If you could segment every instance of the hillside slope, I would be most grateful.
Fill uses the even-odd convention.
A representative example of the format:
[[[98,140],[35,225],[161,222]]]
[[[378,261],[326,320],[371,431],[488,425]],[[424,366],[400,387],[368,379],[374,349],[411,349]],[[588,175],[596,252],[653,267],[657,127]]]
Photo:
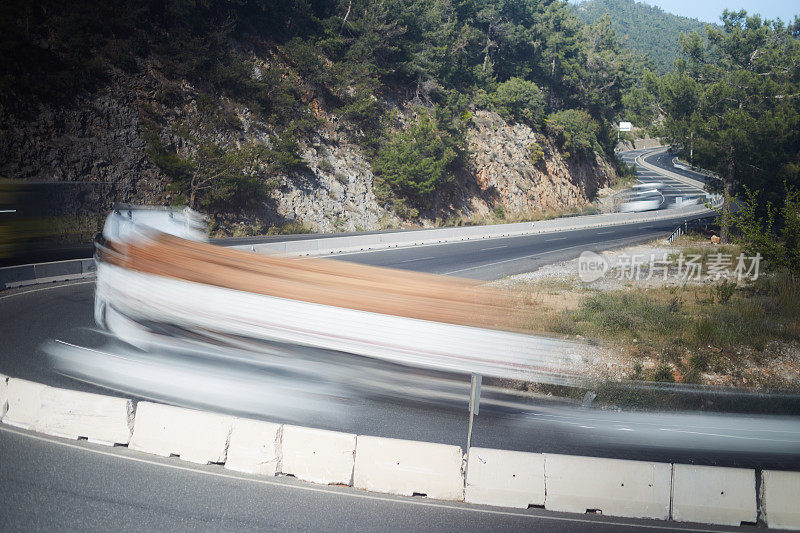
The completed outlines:
[[[573,6],[574,13],[586,24],[595,23],[607,13],[611,18],[612,27],[628,47],[640,53],[648,55],[653,62],[655,69],[662,74],[672,70],[674,61],[679,57],[679,34],[697,32],[703,35],[706,24],[698,20],[669,13],[656,6],[634,0],[587,0]]]
[[[96,184],[91,195],[75,199],[102,211],[116,201],[156,204],[187,204],[209,214],[218,234],[310,229],[353,230],[402,225],[425,225],[485,215],[525,218],[545,210],[576,208],[588,203],[615,175],[612,122],[618,116],[621,96],[637,77],[637,65],[606,23],[586,28],[562,1],[522,1],[525,9],[478,0],[453,5],[432,0],[369,0],[264,2],[260,0],[197,2],[190,0],[130,0],[117,4],[78,0],[67,7],[55,1],[10,0],[0,7],[0,44],[8,60],[0,64],[0,179]]]

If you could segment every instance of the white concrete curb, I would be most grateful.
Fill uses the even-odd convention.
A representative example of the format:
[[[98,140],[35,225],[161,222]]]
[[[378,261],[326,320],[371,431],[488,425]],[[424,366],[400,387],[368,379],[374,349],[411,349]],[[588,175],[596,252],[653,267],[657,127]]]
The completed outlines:
[[[83,437],[93,442],[107,445],[129,444],[133,419],[133,402],[126,399],[55,388],[24,380],[9,378],[6,390],[8,408],[3,417],[3,423],[52,435],[75,439]]]
[[[8,379],[6,375],[0,374],[0,421],[5,416],[7,408],[7,383]]]
[[[771,528],[800,530],[800,472],[772,471],[764,470],[761,476],[760,496],[762,504],[762,509],[766,523]]]
[[[199,463],[221,463],[227,469],[267,476],[286,474],[311,482],[348,485],[370,491],[509,507],[543,506],[549,510],[580,513],[597,512],[611,516],[648,518],[740,526],[740,522],[755,523],[758,509],[769,527],[800,529],[800,472],[763,471],[758,492],[754,470],[509,451],[472,447],[466,466],[459,446],[366,436],[245,419],[148,402],[134,402],[126,399],[61,389],[0,375],[0,414],[7,403],[2,423],[68,438],[83,438],[104,443],[128,444],[131,449],[162,456],[178,455],[181,459]]]
[[[545,481],[546,493],[545,508],[549,510],[578,513],[595,512],[615,516],[664,520],[669,519],[671,474],[672,466],[666,463],[657,463],[577,456],[545,454]]]
[[[756,523],[757,515],[755,480],[755,471],[746,469],[685,465],[675,464],[673,472],[672,518],[677,521],[701,522],[737,526],[743,522]]]
[[[299,479],[318,483],[351,485],[352,481],[357,435],[296,426],[284,425],[281,446],[282,460],[281,473],[293,475]]]
[[[225,464],[225,468],[232,470],[253,474],[273,476],[280,472],[282,426],[274,423],[237,418],[233,423]]]
[[[543,454],[471,447],[468,459],[465,488],[465,501],[471,503],[520,508],[526,509],[530,506],[545,506],[545,463]]]
[[[94,276],[95,272],[95,264],[93,259],[77,259],[4,267],[0,267],[0,290],[21,287],[43,283],[84,279]]]
[[[147,402],[138,402],[134,429],[129,448],[161,456],[179,455],[181,459],[201,464],[216,463],[225,463],[229,439],[234,417]]]
[[[431,498],[449,500],[462,500],[464,492],[462,465],[463,461],[461,448],[457,446],[415,441],[367,436],[358,436],[353,486],[366,490],[410,496],[417,494],[425,495]]]

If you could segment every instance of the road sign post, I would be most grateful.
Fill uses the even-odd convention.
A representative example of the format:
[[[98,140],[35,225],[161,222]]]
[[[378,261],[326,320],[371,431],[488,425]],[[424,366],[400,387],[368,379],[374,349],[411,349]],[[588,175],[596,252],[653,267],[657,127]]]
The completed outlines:
[[[474,416],[479,414],[480,393],[481,389],[482,376],[475,374],[471,374],[471,382],[469,404],[469,422],[467,440],[467,455],[469,454],[469,450],[471,446],[471,437],[473,426],[473,422]]]
[[[620,132],[624,132],[623,131],[627,132],[632,130],[632,124],[631,122],[621,121],[620,123],[619,121],[618,134],[618,145],[620,141]]]

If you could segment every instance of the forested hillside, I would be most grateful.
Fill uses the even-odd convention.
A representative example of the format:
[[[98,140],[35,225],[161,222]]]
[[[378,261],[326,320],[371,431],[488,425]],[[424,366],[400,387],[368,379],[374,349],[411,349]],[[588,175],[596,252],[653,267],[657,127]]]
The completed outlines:
[[[657,79],[648,75],[647,85],[652,99],[651,106],[662,114],[662,121],[658,129],[661,136],[693,163],[715,171],[722,177],[716,184],[729,196],[740,195],[739,228],[751,243],[759,242],[758,251],[774,262],[800,274],[800,104],[800,17],[788,25],[779,20],[764,20],[759,15],[748,16],[745,11],[733,12],[723,12],[721,28],[709,28],[704,36],[689,34],[681,40],[682,58],[674,71]],[[728,197],[723,210],[722,238],[728,237],[729,226],[734,224],[733,202]]]
[[[213,214],[249,213],[250,221],[275,222],[314,218],[314,226],[341,229],[376,227],[378,219],[429,220],[475,211],[475,198],[497,214],[512,209],[533,210],[583,204],[613,175],[611,155],[621,98],[637,77],[640,61],[619,44],[607,20],[585,27],[562,0],[526,0],[510,3],[476,0],[451,3],[438,0],[321,0],[265,1],[128,0],[111,3],[8,0],[0,8],[0,117],[3,127],[0,174],[9,179],[96,180],[110,185],[109,198],[157,203],[184,203]],[[474,156],[497,138],[485,130],[492,127],[518,145],[478,161]],[[510,171],[520,178],[507,191],[497,177]]]
[[[679,58],[680,52],[679,34],[697,32],[704,35],[703,29],[706,24],[698,20],[665,12],[661,8],[633,0],[588,0],[574,6],[574,12],[583,22],[589,24],[595,23],[608,13],[612,26],[617,34],[629,48],[646,55],[651,59],[655,70],[663,74],[672,70],[674,61]]]

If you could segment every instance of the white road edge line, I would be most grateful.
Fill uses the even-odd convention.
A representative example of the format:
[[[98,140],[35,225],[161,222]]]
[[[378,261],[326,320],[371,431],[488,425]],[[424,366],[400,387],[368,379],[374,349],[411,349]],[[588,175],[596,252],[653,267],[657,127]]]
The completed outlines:
[[[421,258],[410,259],[402,261],[401,260],[398,264],[408,263],[418,261],[426,260],[430,259],[434,259],[433,255],[429,257],[425,257]]]
[[[560,251],[568,250],[573,248],[586,247],[592,246],[592,243],[586,243],[584,244],[576,245],[539,252],[532,254],[495,262],[491,263],[474,266],[442,273],[440,274],[448,275],[466,271],[489,267],[505,263],[529,258]],[[607,241],[603,241],[602,245],[605,245],[619,241],[626,241],[634,237],[624,237]]]
[[[0,296],[0,300],[10,298],[16,296],[22,295],[49,290],[61,288],[67,286],[79,285],[86,284],[94,284],[96,280],[87,281],[71,282],[68,281],[62,284],[41,288],[18,292],[16,293]]]

